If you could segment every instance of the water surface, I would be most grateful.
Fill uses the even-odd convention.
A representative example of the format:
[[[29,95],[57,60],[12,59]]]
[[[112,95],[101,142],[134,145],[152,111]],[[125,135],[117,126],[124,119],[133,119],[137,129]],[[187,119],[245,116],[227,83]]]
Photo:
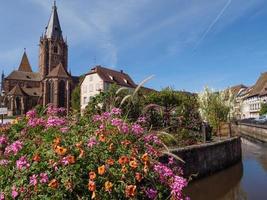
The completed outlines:
[[[242,139],[242,162],[224,170],[213,175],[191,183],[186,189],[185,192],[193,200],[267,200],[267,145],[252,142],[246,139]]]

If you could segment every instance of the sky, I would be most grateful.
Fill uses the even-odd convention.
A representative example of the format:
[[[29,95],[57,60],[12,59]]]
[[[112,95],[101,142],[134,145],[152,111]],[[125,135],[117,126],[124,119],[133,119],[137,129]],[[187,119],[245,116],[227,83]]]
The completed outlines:
[[[67,39],[69,47],[69,67],[73,75],[80,75],[86,73],[95,65],[100,65],[112,68],[116,70],[123,70],[130,75],[137,84],[149,76],[154,75],[153,79],[148,82],[147,86],[159,90],[168,86],[178,90],[184,90],[194,92],[199,92],[206,86],[216,89],[223,89],[240,83],[250,86],[254,84],[261,73],[267,71],[267,0],[261,0],[116,0],[57,0],[57,6],[63,34]],[[4,70],[5,74],[9,74],[13,70],[17,69],[25,47],[34,72],[38,70],[38,46],[39,40],[47,25],[53,4],[53,0],[0,0],[0,70]]]

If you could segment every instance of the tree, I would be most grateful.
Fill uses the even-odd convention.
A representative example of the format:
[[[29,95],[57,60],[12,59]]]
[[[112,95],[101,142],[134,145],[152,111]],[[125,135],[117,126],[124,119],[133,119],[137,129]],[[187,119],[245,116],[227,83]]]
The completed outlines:
[[[215,129],[217,134],[220,134],[220,126],[222,122],[229,122],[233,113],[232,110],[233,100],[233,96],[229,90],[221,92],[215,92],[206,87],[203,92],[198,95],[198,100],[200,108],[200,112],[203,119],[204,120],[210,123],[213,128]]]
[[[261,106],[260,113],[258,114],[262,115],[266,115],[267,113],[267,103],[262,103]]]
[[[80,86],[78,86],[80,85],[76,86],[74,90],[72,91],[71,100],[71,105],[73,109],[79,112],[80,110]]]

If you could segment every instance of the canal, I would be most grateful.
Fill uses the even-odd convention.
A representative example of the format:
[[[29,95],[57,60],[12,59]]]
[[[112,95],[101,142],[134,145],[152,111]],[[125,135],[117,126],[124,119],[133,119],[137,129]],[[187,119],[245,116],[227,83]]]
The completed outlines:
[[[185,193],[193,200],[267,200],[267,145],[252,142],[246,139],[242,139],[242,162],[239,163],[223,171],[217,173],[213,175],[193,182],[186,188]]]

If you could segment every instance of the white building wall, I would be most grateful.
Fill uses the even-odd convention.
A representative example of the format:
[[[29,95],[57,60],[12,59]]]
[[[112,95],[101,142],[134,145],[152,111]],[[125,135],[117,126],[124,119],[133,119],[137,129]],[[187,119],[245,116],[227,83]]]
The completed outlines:
[[[95,74],[86,75],[86,76],[83,81],[81,85],[81,112],[82,114],[85,108],[88,104],[88,103],[93,96],[95,96],[101,92],[99,91],[103,91],[104,89],[104,83],[103,81],[98,74],[95,73]]]

